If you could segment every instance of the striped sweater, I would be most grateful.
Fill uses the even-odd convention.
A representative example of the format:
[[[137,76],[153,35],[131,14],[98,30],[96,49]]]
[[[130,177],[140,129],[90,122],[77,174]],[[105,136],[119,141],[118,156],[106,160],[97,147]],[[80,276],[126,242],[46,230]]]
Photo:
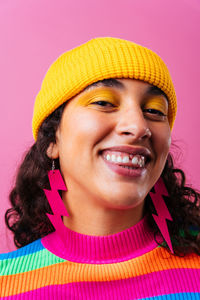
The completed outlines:
[[[200,299],[200,257],[195,254],[191,254],[181,258],[173,255],[169,253],[164,249],[156,244],[154,240],[153,235],[147,224],[146,216],[140,222],[130,228],[115,234],[106,236],[89,236],[75,232],[67,228],[67,243],[64,244],[55,231],[45,237],[15,251],[0,255],[0,300],[29,299],[62,299],[77,300],[82,299],[93,300],[118,299],[122,300],[143,299],[167,300],[178,299]]]

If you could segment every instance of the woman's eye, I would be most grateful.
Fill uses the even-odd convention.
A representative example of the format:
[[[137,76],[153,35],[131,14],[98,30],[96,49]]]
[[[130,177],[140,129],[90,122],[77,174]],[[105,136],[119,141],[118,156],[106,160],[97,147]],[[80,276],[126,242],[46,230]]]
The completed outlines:
[[[166,115],[162,112],[158,110],[154,109],[145,109],[142,111],[149,113],[153,115],[161,116],[165,117],[166,116],[168,115]]]
[[[111,103],[107,101],[97,101],[95,102],[90,103],[92,104],[96,104],[97,105],[104,106],[104,107],[109,105],[110,106],[114,107],[115,106]]]

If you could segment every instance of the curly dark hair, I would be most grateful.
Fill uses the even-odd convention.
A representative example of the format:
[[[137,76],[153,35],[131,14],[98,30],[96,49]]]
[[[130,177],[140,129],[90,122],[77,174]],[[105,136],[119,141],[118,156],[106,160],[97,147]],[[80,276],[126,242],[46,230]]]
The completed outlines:
[[[14,239],[15,245],[19,248],[28,244],[39,238],[43,237],[55,230],[45,213],[52,213],[50,206],[42,189],[50,189],[47,173],[51,168],[52,160],[47,156],[46,152],[50,143],[55,141],[55,134],[60,122],[65,104],[65,102],[51,114],[42,124],[39,131],[37,140],[26,154],[18,170],[15,185],[11,191],[9,197],[12,207],[7,210],[5,216],[5,221],[7,226],[14,234]],[[168,191],[169,197],[164,197],[173,220],[168,222],[168,227],[175,255],[181,256],[194,252],[200,255],[200,194],[192,188],[185,185],[185,173],[180,169],[174,168],[173,157],[169,154],[163,171],[161,175]],[[147,215],[148,222],[154,232],[154,237],[157,242],[159,230],[151,214],[156,213],[151,198],[147,196],[145,202],[145,211]],[[59,168],[59,159],[55,160],[56,168]],[[169,249],[166,243],[162,243],[161,246]]]

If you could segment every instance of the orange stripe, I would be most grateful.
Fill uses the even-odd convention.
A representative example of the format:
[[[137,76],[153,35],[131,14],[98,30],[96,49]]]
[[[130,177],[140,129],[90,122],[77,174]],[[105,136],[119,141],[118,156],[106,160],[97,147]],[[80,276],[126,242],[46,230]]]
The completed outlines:
[[[125,279],[147,274],[153,272],[171,269],[182,268],[200,268],[200,260],[198,256],[194,254],[192,254],[182,258],[170,255],[167,251],[162,248],[157,248],[147,254],[128,261],[110,264],[97,264],[95,265],[70,262],[68,261],[45,267],[31,271],[13,275],[2,276],[0,279],[0,284],[2,293],[1,296],[7,296],[22,293],[46,286],[51,285],[85,281],[107,281]]]

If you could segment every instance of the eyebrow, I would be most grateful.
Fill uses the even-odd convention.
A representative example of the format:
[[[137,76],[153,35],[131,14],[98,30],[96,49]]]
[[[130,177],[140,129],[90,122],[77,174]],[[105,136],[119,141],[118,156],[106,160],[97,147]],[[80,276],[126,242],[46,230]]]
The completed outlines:
[[[113,78],[109,78],[109,79],[100,80],[91,84],[92,85],[87,86],[84,90],[85,91],[95,86],[96,87],[106,86],[107,87],[115,87],[121,89],[125,89],[125,88],[124,84],[119,81],[118,80]]]
[[[121,90],[125,89],[125,87],[123,83],[114,78],[110,78],[108,79],[100,80],[96,82],[93,83],[85,88],[84,91],[91,89],[93,87],[99,87],[103,86],[108,87],[115,87]],[[149,95],[156,96],[163,95],[166,99],[168,102],[168,98],[164,92],[159,88],[155,86],[151,85],[151,87],[150,85],[145,93],[145,95]]]
[[[160,96],[158,95],[163,95],[166,99],[168,102],[168,98],[166,94],[159,88],[155,86],[151,85],[152,86],[148,87],[147,92],[146,90],[145,94],[155,96],[153,95],[157,96],[156,95]]]

